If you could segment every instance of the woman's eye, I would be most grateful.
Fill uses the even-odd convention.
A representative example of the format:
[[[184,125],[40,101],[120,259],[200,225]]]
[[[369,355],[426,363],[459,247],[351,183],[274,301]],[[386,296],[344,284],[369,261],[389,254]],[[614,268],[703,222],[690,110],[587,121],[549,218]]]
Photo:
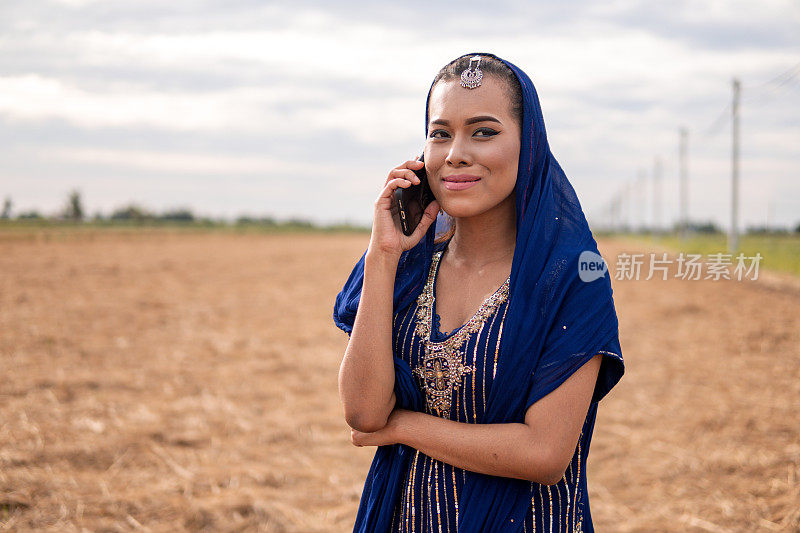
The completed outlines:
[[[485,127],[477,129],[474,135],[481,137],[490,137],[498,134],[498,132],[490,128]],[[429,134],[431,138],[443,138],[445,136],[449,136],[446,131],[439,129],[441,130],[435,130]],[[443,134],[444,136],[440,136],[436,134]]]

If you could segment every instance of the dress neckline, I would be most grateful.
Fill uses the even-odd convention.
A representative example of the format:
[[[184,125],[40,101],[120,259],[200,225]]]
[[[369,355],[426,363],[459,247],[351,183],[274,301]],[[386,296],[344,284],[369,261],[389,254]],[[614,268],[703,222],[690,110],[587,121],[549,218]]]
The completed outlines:
[[[484,310],[501,297],[499,293],[504,293],[507,289],[508,284],[510,280],[510,276],[491,294],[484,299],[478,308],[468,320],[448,333],[440,330],[440,317],[437,312],[435,291],[442,256],[449,243],[449,239],[444,247],[436,253],[435,264],[431,286],[431,294],[432,298],[431,307],[431,331],[430,336],[432,341],[437,342],[443,342],[451,338],[463,328],[478,319],[480,315],[484,314]]]

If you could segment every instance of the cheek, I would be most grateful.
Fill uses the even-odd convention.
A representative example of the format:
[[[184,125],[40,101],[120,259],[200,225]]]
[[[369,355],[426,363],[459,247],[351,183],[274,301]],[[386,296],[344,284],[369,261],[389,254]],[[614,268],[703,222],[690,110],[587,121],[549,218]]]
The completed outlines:
[[[447,155],[447,151],[436,146],[430,147],[431,146],[425,148],[425,161],[426,167],[429,177],[438,175],[445,165],[445,160]]]
[[[496,143],[489,149],[485,155],[485,162],[492,172],[504,177],[508,174],[512,179],[516,179],[519,156],[519,143]]]

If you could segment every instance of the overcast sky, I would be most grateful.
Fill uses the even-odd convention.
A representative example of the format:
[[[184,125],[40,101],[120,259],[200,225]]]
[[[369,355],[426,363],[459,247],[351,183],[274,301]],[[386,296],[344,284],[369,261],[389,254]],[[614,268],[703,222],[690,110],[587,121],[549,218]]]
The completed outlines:
[[[61,208],[71,188],[80,189],[88,213],[105,212],[133,202],[158,211],[185,206],[202,215],[232,217],[245,214],[308,218],[318,222],[371,222],[372,204],[391,168],[418,153],[424,142],[424,106],[427,88],[438,69],[455,56],[478,50],[495,53],[528,72],[539,92],[551,149],[573,183],[590,221],[599,219],[610,200],[642,175],[643,187],[629,194],[639,202],[630,210],[631,222],[652,221],[652,176],[655,156],[663,158],[662,221],[672,222],[678,211],[678,129],[689,128],[690,217],[727,226],[730,216],[732,77],[741,78],[741,224],[800,224],[800,8],[798,1],[605,2],[458,1],[352,2],[297,1],[274,4],[261,0],[27,0],[0,2],[0,197],[11,196],[16,212],[36,209],[49,214]]]

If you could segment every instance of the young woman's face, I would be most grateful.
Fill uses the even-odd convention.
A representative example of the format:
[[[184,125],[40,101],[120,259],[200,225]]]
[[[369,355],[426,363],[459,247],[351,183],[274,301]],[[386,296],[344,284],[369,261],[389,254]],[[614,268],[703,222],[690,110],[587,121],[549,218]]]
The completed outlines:
[[[458,79],[437,83],[430,94],[428,133],[425,149],[425,164],[431,189],[445,212],[454,217],[468,217],[480,214],[498,205],[512,193],[516,182],[520,149],[520,130],[512,113],[504,82],[491,75],[484,75],[481,85],[474,89],[463,88]],[[454,181],[457,176],[474,181],[460,182]]]

